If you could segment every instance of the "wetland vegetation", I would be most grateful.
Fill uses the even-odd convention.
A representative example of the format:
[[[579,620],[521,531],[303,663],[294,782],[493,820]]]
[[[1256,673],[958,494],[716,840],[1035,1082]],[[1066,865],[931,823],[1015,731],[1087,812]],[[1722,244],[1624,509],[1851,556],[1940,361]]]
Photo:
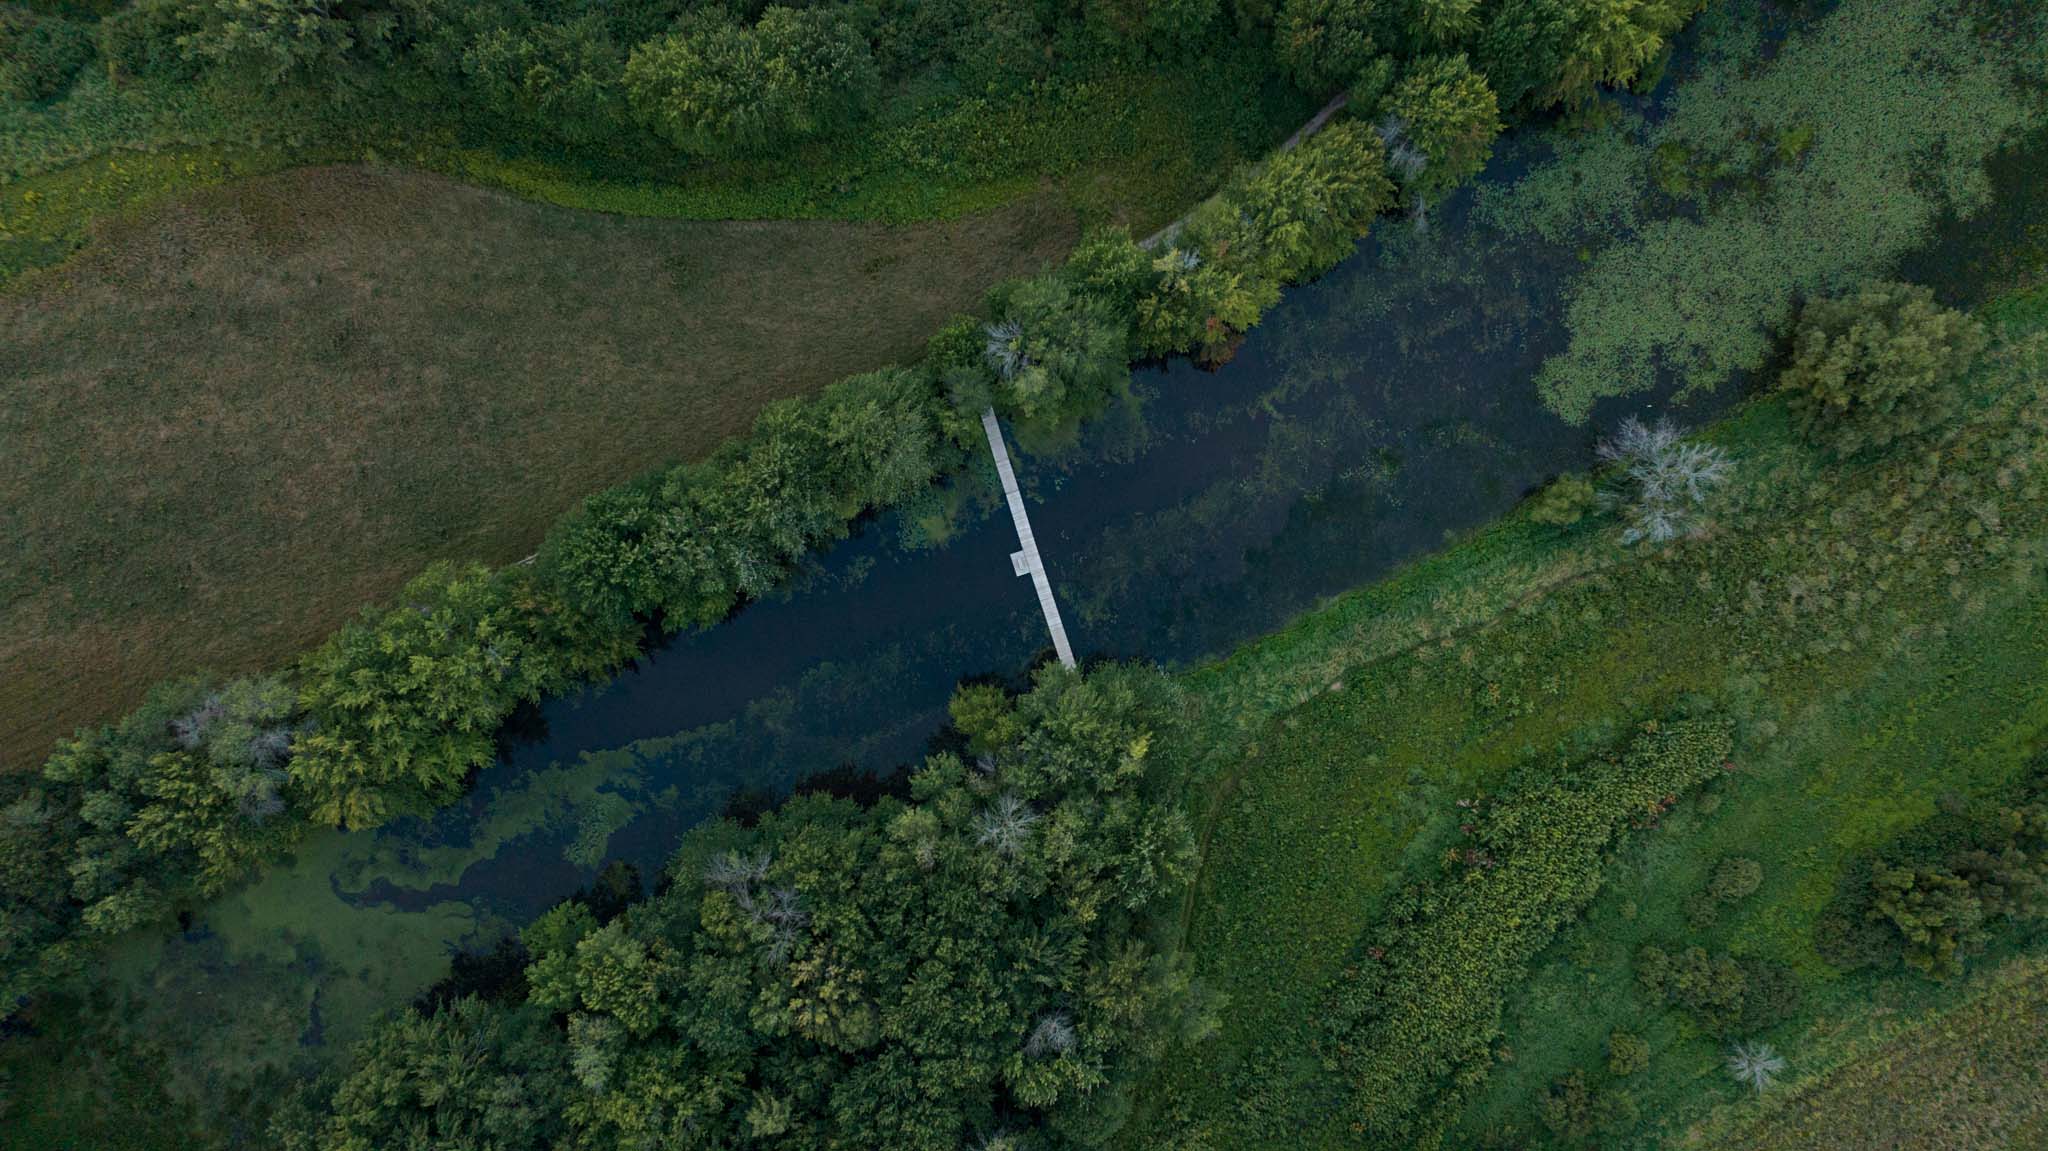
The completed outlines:
[[[257,221],[356,267],[395,231],[443,247],[505,232],[501,264],[568,247],[550,290],[506,290],[503,335],[448,314],[466,369],[508,378],[604,447],[490,479],[491,435],[388,481],[505,507],[398,524],[397,544],[343,548],[387,574],[323,592],[324,611],[376,604],[286,667],[321,615],[221,659],[183,586],[163,614],[195,637],[135,712],[83,730],[6,793],[0,1123],[26,1146],[70,1147],[1636,1147],[2026,1146],[2043,1140],[2039,962],[2048,903],[2048,498],[2048,220],[2040,215],[2045,14],[2033,3],[1637,4],[1288,1],[1275,12],[1196,4],[1035,15],[1058,63],[1009,97],[961,95],[972,55],[952,48],[911,99],[916,22],[892,7],[696,13],[633,38],[610,16],[473,12],[424,34],[418,10],[328,10],[290,34],[159,3],[100,20],[107,89],[78,80],[87,12],[41,7],[5,26],[38,64],[10,73],[9,139],[66,140],[89,99],[128,106],[134,140],[178,122],[178,104],[136,113],[155,66],[218,95],[253,83],[322,97],[287,115],[447,106],[409,138],[422,162],[538,195],[681,216],[732,211],[929,221],[918,230],[581,218],[390,169],[318,169],[223,185],[85,235],[52,226],[0,305],[37,309],[192,220],[175,261],[210,260],[247,312],[294,283],[221,257],[198,209],[337,177],[488,208],[460,226]],[[727,301],[703,338],[748,346],[741,315],[830,307],[849,282],[897,284],[901,328],[760,338],[784,374],[706,373],[658,398],[699,423],[616,434],[658,400],[576,361],[561,397],[529,327],[568,326],[653,366],[647,306],[595,302],[588,269],[653,252],[725,269],[688,291]],[[995,132],[1048,99],[1078,110],[1107,59],[1156,90],[1226,73],[1264,94],[1194,179],[1125,185],[1113,166],[920,167],[888,140]],[[975,452],[984,405],[1008,422],[1087,667],[1048,668]],[[48,475],[82,454],[51,431],[133,416],[109,373],[155,378],[110,336],[74,342],[77,402],[7,385]],[[65,613],[91,588],[118,621],[167,591],[122,532],[44,535],[106,576],[46,578]],[[795,307],[772,270],[743,279],[744,247],[844,243]],[[1351,107],[1298,148],[1226,176],[1222,168],[1339,87]],[[270,339],[229,306],[251,348],[295,347],[332,276],[309,271]],[[191,474],[202,483],[322,485],[287,462],[226,454]],[[576,505],[524,565],[503,562],[574,494],[677,455]],[[1257,33],[1192,65],[1165,51],[1229,20]],[[170,447],[125,463],[146,500],[190,461]],[[299,412],[251,371],[223,417]],[[1151,249],[1129,230],[1165,221],[1166,189],[1205,202]],[[210,528],[224,557],[275,531],[257,521]],[[927,269],[974,235],[997,238],[938,284]],[[294,586],[270,561],[214,585]],[[309,130],[278,153],[300,161],[344,138]],[[123,498],[21,487],[52,509]],[[402,274],[479,282],[455,255]],[[78,220],[134,196],[64,200]],[[398,404],[420,390],[368,364]],[[156,319],[207,355],[220,339]],[[930,247],[899,268],[864,252]]]

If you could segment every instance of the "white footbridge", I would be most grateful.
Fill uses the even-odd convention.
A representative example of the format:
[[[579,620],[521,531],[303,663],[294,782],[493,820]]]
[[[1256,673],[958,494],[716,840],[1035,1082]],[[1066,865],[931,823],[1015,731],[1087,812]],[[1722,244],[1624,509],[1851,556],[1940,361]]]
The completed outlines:
[[[1020,544],[1020,549],[1010,555],[1014,574],[1031,578],[1057,654],[1063,666],[1072,669],[1076,663],[1040,554],[994,409],[990,407],[983,412],[982,421]]]

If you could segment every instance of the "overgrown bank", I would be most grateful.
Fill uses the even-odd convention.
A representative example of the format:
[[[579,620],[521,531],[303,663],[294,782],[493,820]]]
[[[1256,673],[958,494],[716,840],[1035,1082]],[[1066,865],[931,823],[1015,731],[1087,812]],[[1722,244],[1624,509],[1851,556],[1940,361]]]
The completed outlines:
[[[1778,399],[1752,406],[1711,436],[1737,463],[1708,535],[1621,555],[1605,519],[1589,515],[1562,529],[1540,521],[1545,504],[1189,678],[1190,696],[1212,761],[1202,875],[1191,906],[1188,945],[1201,975],[1232,1003],[1217,1040],[1166,1060],[1128,1146],[1570,1146],[1587,1138],[1648,1147],[1710,1110],[1740,1108],[1743,1089],[1721,1069],[1732,1040],[1771,1044],[1802,1074],[1807,1033],[1855,1025],[1874,996],[1940,997],[1912,966],[1912,916],[1863,915],[1874,958],[1850,962],[1834,943],[1838,891],[1946,795],[1987,817],[2022,806],[2048,724],[2041,680],[2042,470],[2048,459],[2048,353],[2039,294],[2003,306],[1999,350],[1971,378],[1966,416],[1930,440],[1836,462],[1801,442]],[[1619,848],[1580,857],[1548,890],[1578,890],[1556,945],[1514,945],[1541,917],[1485,914],[1486,885],[1518,864],[1486,828],[1538,757],[1570,762],[1648,719],[1707,704],[1736,723],[1730,764],[1694,799],[1671,787],[1637,812],[1645,827]],[[1428,952],[1413,920],[1467,915],[1457,957]],[[2029,939],[2027,912],[1979,917],[1995,950]],[[1650,1075],[1628,1059],[1606,1069],[1615,1034],[1648,1052]],[[1446,982],[1434,999],[1399,981],[1403,962]],[[1402,895],[1403,877],[1441,875],[1438,894]],[[1567,840],[1545,837],[1541,857],[1564,867]],[[1658,955],[1692,973],[1668,985]],[[2020,860],[2044,857],[2022,838]]]

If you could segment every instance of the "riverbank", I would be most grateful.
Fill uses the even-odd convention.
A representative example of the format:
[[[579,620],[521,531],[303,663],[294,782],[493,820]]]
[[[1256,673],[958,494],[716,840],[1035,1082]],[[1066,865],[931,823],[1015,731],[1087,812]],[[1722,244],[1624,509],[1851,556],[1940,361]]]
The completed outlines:
[[[1565,758],[1694,701],[1734,717],[1741,733],[1732,775],[1705,800],[1679,804],[1652,834],[1606,861],[1598,900],[1539,959],[1500,1008],[1499,1064],[1467,1094],[1448,1089],[1427,1122],[1457,1146],[1507,1139],[1552,1146],[1541,1104],[1576,1068],[1599,1089],[1609,1032],[1622,1029],[1649,1041],[1651,1070],[1620,1085],[1634,1107],[1606,1133],[1626,1145],[1656,1145],[1710,1112],[1744,1111],[1739,1085],[1718,1077],[1723,1045],[1637,990],[1632,964],[1639,947],[1701,945],[1796,973],[1805,1006],[1750,1039],[1774,1041],[1801,1076],[1821,1073],[1816,1037],[1859,1025],[1875,1004],[1941,1004],[1944,989],[1898,967],[1843,975],[1816,952],[1818,924],[1850,867],[1945,804],[1998,802],[2029,777],[2048,738],[2048,618],[2041,615],[2048,504],[2039,488],[2048,453],[2048,302],[2038,292],[1999,303],[2003,348],[1978,376],[1971,421],[1929,449],[1853,466],[1824,465],[1795,440],[1776,400],[1756,403],[1710,433],[1738,462],[1738,476],[1708,538],[1632,555],[1618,551],[1603,526],[1561,532],[1519,516],[1188,677],[1194,719],[1215,756],[1205,806],[1203,869],[1186,914],[1187,947],[1229,1007],[1216,1041],[1184,1050],[1149,1092],[1148,1122],[1124,1146],[1344,1146],[1342,1124],[1312,1103],[1331,1089],[1292,1053],[1317,1049],[1329,987],[1369,946],[1390,896],[1407,877],[1431,874],[1469,805],[1535,758]],[[1687,900],[1719,859],[1740,856],[1762,865],[1758,891],[1702,929]]]

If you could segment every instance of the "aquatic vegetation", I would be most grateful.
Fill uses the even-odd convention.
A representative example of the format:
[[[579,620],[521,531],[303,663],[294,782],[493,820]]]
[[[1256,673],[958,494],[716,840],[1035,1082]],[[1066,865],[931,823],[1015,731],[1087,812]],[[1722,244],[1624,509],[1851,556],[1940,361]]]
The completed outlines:
[[[1769,62],[1754,67],[1741,55],[1705,59],[1700,76],[1674,89],[1665,116],[1568,147],[1547,172],[1532,177],[1488,210],[1510,226],[1549,232],[1587,225],[1629,225],[1618,239],[1595,243],[1589,265],[1568,290],[1565,316],[1572,344],[1544,365],[1537,382],[1546,402],[1568,420],[1583,422],[1599,398],[1647,390],[1663,372],[1692,389],[1708,389],[1762,365],[1776,338],[1789,330],[1798,300],[1850,289],[1926,241],[1944,215],[1969,216],[1988,201],[1985,159],[2041,123],[2041,111],[2028,86],[2041,80],[2041,59],[2029,33],[1986,38],[1939,0],[1846,0],[1809,27],[1796,28]],[[1656,203],[1652,160],[1661,154],[1698,176],[1679,192],[1683,211],[1646,214],[1628,201]],[[1588,153],[1599,157],[1602,176],[1579,189],[1577,163]]]

